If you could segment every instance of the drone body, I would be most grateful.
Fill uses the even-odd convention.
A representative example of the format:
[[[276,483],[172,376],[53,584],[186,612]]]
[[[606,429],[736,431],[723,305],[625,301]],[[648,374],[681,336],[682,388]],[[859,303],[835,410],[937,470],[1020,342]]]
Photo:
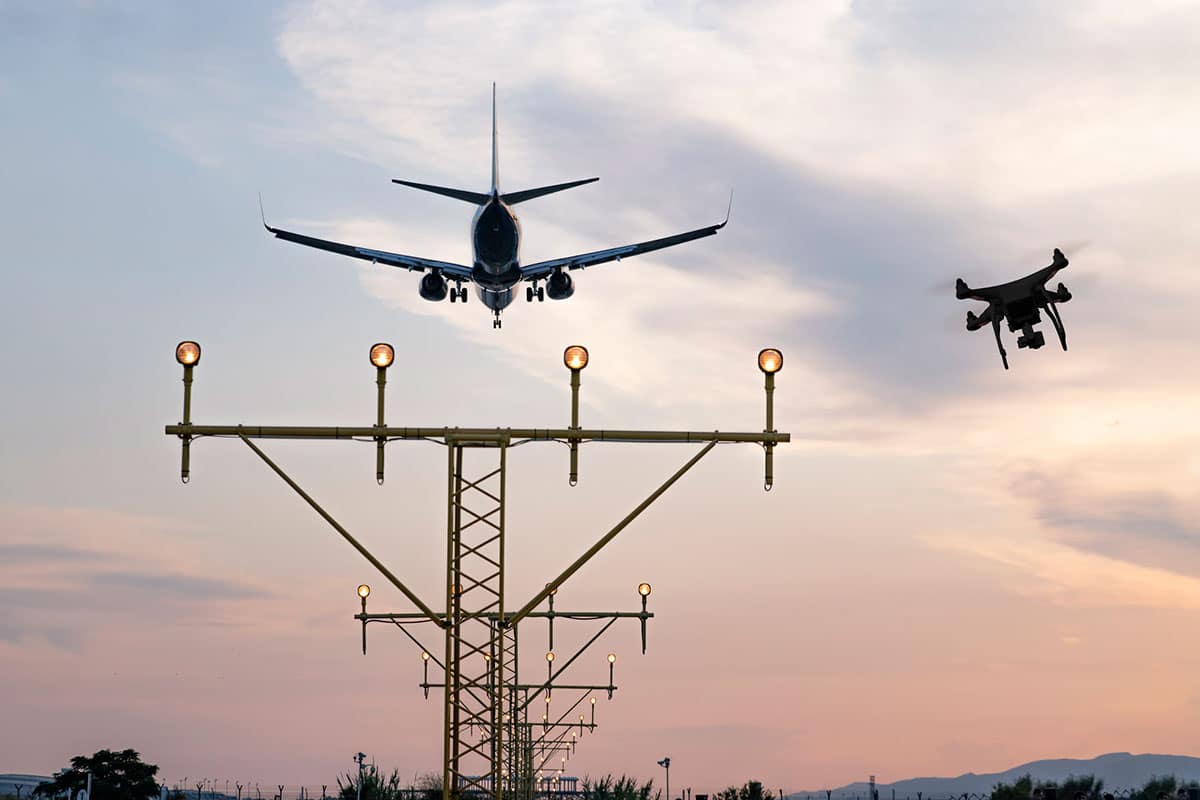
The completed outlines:
[[[1022,331],[1017,340],[1018,348],[1040,349],[1045,343],[1044,333],[1034,330],[1033,326],[1041,321],[1040,310],[1044,309],[1054,326],[1063,349],[1067,350],[1065,329],[1056,304],[1070,301],[1071,295],[1063,283],[1059,283],[1056,290],[1047,290],[1045,284],[1070,262],[1057,247],[1053,252],[1053,263],[1026,277],[1007,283],[986,288],[972,289],[960,277],[956,283],[956,295],[958,299],[971,299],[989,303],[987,308],[979,315],[968,310],[966,323],[967,331],[977,330],[990,323],[993,329],[998,347],[1005,369],[1009,368],[1006,351],[1003,346],[1000,334],[1000,322],[1007,318],[1010,332]]]

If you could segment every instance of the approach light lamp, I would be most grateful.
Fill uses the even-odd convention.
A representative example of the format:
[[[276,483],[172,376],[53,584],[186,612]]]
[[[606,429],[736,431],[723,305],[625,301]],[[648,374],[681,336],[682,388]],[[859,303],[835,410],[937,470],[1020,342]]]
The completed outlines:
[[[563,358],[565,366],[573,372],[577,372],[583,369],[587,366],[589,357],[586,347],[576,345],[572,345],[565,349]]]
[[[381,342],[373,345],[370,350],[370,360],[373,365],[380,369],[386,369],[391,366],[394,360],[394,349],[391,344]]]
[[[650,584],[645,582],[641,582],[638,587],[638,593],[643,597],[647,597],[651,594],[652,588]]]
[[[361,608],[362,612],[361,616],[362,624],[362,652],[365,656],[367,652],[367,620],[366,616],[367,608],[367,599],[371,591],[370,586],[366,584],[360,584],[357,588],[357,593],[361,600]]]
[[[548,651],[546,654],[546,660],[549,662],[553,662],[555,658],[555,655],[553,651]]]
[[[421,656],[422,660],[426,662],[430,659],[430,654],[426,651],[422,651]]]
[[[201,353],[201,349],[199,344],[193,341],[182,341],[177,346],[175,350],[175,356],[178,363],[186,367],[195,366],[200,359]]]
[[[783,363],[783,358],[782,354],[779,350],[772,348],[767,348],[760,351],[758,358],[758,365],[761,371],[766,374],[773,374],[781,370]]]
[[[617,658],[616,654],[610,653],[607,657],[609,663],[614,665]]]

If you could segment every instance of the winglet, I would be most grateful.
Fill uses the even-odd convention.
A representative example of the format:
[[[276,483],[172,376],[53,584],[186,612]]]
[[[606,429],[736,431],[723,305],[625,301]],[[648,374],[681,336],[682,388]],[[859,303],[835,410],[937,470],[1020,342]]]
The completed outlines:
[[[258,196],[260,207],[260,214],[264,228],[271,232],[275,231],[266,223],[265,218],[265,212],[263,207],[263,203],[262,199],[261,192],[259,192]]]
[[[728,222],[730,218],[732,205],[733,195],[733,189],[731,188],[730,196],[727,208],[727,213],[725,218],[721,224],[717,226],[718,229],[723,228]]]

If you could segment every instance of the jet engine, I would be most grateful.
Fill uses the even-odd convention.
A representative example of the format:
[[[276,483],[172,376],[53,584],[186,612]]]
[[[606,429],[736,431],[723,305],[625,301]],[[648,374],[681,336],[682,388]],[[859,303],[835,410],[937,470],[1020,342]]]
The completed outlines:
[[[448,290],[447,283],[439,272],[432,272],[422,277],[420,282],[419,289],[420,296],[424,299],[430,301],[443,301],[447,296]]]
[[[546,293],[552,300],[561,300],[566,299],[572,296],[574,292],[574,285],[571,276],[561,270],[556,270],[550,277],[547,283]]]

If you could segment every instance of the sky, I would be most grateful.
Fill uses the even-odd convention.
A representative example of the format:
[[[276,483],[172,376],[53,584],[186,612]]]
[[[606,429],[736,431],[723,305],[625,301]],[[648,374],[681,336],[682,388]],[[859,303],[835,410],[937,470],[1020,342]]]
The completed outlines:
[[[636,610],[638,582],[653,583],[648,653],[640,655],[636,625],[615,629],[580,662],[578,680],[606,681],[605,651],[618,652],[617,691],[567,767],[571,774],[661,776],[656,760],[672,757],[672,786],[710,792],[752,778],[785,790],[1003,769],[1027,760],[1113,752],[1200,753],[1200,493],[1200,376],[1196,369],[1199,228],[1189,214],[1200,194],[1200,7],[1191,2],[790,2],[406,3],[334,0],[275,4],[34,3],[0,3],[0,234],[2,238],[0,513],[0,771],[49,773],[98,748],[134,747],[172,784],[187,777],[318,786],[349,770],[357,750],[404,776],[440,769],[441,703],[422,699],[419,651],[395,632],[372,630],[368,656],[360,654],[355,586],[373,583],[372,610],[409,610],[359,556],[237,441],[204,439],[192,447],[192,482],[179,483],[179,442],[162,434],[182,413],[176,341],[200,341],[192,414],[198,423],[371,425],[375,409],[371,343],[395,343],[387,419],[394,425],[561,426],[570,418],[564,346],[586,344],[582,423],[603,428],[762,429],[761,347],[783,350],[775,419],[793,442],[777,449],[775,490],[763,493],[760,450],[721,445],[558,592],[558,608]],[[513,305],[497,332],[483,307],[421,301],[415,276],[274,240],[260,227],[259,193],[270,223],[341,241],[461,263],[469,258],[469,207],[391,184],[394,177],[479,190],[488,185],[491,82],[497,82],[502,187],[516,189],[599,175],[599,183],[520,206],[525,263],[647,239],[720,221],[733,189],[732,221],[715,237],[579,273],[569,302]],[[563,449],[538,444],[512,450],[509,466],[508,593],[528,598],[692,455],[690,446],[585,445],[579,486],[568,487]],[[423,442],[389,446],[387,483],[376,486],[372,448],[347,442],[267,442],[266,450],[420,595],[438,597],[445,532],[443,451]],[[988,331],[967,334],[952,280],[998,284],[1048,264],[1055,245],[1066,251],[1068,351],[1009,349],[1012,369],[1004,372]],[[591,634],[555,630],[563,646]]]

